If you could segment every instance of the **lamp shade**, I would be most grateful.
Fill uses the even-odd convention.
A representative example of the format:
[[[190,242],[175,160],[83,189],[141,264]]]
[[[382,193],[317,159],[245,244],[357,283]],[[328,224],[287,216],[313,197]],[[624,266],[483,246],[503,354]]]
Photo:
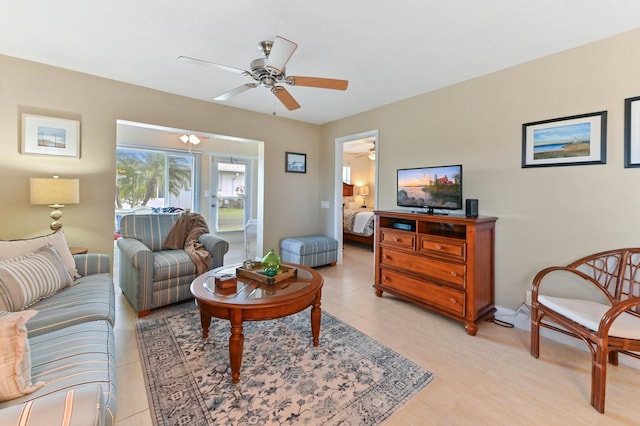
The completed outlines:
[[[30,203],[36,205],[45,204],[43,205],[63,204],[79,204],[79,179],[43,178],[30,178]]]

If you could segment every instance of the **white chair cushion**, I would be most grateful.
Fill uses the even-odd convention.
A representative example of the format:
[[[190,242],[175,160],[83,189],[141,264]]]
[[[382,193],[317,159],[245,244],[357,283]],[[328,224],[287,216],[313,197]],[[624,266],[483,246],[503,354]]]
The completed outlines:
[[[601,319],[611,306],[592,301],[539,295],[537,300],[545,306],[579,324],[589,329],[594,331],[598,330]],[[640,339],[640,318],[628,313],[623,313],[614,321],[609,331],[610,336],[633,339]]]

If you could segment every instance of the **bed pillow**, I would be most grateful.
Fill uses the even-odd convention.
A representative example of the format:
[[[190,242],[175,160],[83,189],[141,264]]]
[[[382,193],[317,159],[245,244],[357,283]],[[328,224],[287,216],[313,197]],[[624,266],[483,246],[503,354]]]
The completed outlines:
[[[72,285],[73,281],[56,250],[50,244],[32,253],[9,260],[0,261],[0,311],[19,311],[31,305],[41,299],[56,293],[65,287]]]
[[[0,241],[0,260],[5,260],[15,258],[19,256],[34,252],[38,249],[49,244],[53,245],[64,263],[71,277],[76,278],[80,276],[76,268],[75,261],[70,251],[65,238],[64,232],[60,230],[51,234],[44,236],[20,240],[4,241]]]
[[[349,203],[348,203],[346,207],[348,209],[355,210],[360,208],[361,206],[361,204],[357,202],[353,201]]]
[[[29,310],[18,312],[0,312],[0,346],[0,401],[7,401],[31,393],[43,386],[45,382],[32,383],[31,376],[31,360],[30,347],[27,338],[27,330],[25,325],[28,319],[37,314],[36,310]]]

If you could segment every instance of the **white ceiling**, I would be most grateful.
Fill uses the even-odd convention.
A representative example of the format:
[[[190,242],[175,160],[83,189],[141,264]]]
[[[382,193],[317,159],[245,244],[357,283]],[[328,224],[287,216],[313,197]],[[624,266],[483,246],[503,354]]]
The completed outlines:
[[[227,105],[319,124],[351,115],[632,29],[640,27],[640,1],[636,0],[397,0],[393,1],[351,0],[273,0],[266,2],[247,0],[115,0],[99,2],[82,2],[71,0],[3,0],[0,15],[0,54],[31,60],[207,101],[228,90],[253,81],[247,77],[213,68],[201,67],[175,60],[181,55],[199,58],[247,70],[251,60],[261,56],[256,43],[280,35],[300,45],[287,65],[287,74],[346,79],[350,82],[347,92],[303,87],[286,87],[303,107],[295,111],[288,112],[265,87],[258,87],[226,101]]]
[[[370,150],[375,148],[375,137],[369,137],[367,138],[350,141],[343,143],[343,152],[351,154],[368,154]]]

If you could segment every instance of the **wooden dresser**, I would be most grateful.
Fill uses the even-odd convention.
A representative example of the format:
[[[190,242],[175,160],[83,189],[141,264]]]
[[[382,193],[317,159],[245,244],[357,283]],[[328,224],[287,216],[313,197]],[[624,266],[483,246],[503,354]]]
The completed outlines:
[[[376,211],[375,292],[379,298],[385,291],[420,305],[464,323],[466,332],[473,336],[477,331],[477,321],[492,317],[495,310],[494,283],[495,223],[498,218],[492,217],[469,218],[457,215],[431,215],[398,211]]]

